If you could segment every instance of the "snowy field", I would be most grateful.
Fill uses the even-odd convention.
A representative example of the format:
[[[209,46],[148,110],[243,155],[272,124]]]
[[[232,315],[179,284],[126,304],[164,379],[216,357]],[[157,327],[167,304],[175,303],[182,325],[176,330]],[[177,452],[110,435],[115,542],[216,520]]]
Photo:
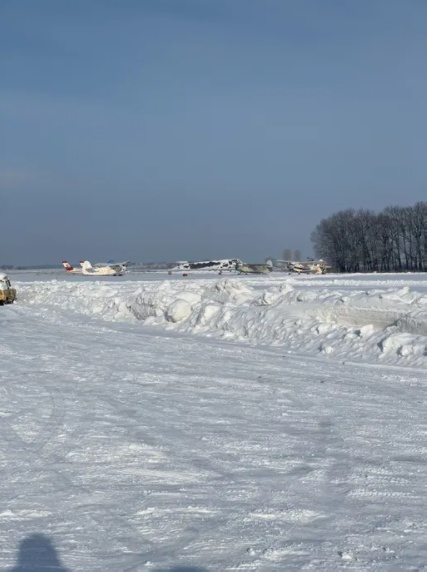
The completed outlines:
[[[251,276],[136,274],[100,279],[52,273],[9,273],[18,291],[18,303],[0,308],[3,335],[0,344],[0,426],[3,446],[0,450],[0,569],[86,572],[159,571],[408,570],[427,570],[427,531],[425,494],[427,489],[427,275]]]

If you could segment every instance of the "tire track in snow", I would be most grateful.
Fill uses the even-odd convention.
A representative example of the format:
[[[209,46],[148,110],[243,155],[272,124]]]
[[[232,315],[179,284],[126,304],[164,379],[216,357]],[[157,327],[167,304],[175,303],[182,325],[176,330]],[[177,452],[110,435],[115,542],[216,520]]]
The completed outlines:
[[[408,562],[421,562],[420,525],[416,503],[422,508],[422,496],[378,494],[371,504],[356,491],[393,492],[394,486],[413,487],[420,493],[425,478],[420,436],[423,422],[419,417],[425,373],[410,381],[414,399],[397,370],[390,378],[382,380],[377,368],[354,368],[331,360],[280,358],[275,351],[175,337],[157,339],[148,335],[136,339],[137,327],[100,327],[99,323],[71,325],[67,324],[66,340],[48,353],[53,357],[69,347],[65,370],[59,362],[49,369],[66,395],[63,429],[68,432],[65,449],[81,456],[69,459],[65,474],[76,497],[66,508],[67,522],[59,520],[58,529],[68,534],[67,523],[78,522],[89,539],[73,534],[99,561],[99,570],[142,569],[148,559],[156,566],[188,562],[209,562],[209,569],[298,569],[309,567],[327,571],[341,567],[356,570],[382,565],[384,570],[401,561],[387,549],[391,538]],[[144,451],[158,463],[147,469],[144,457],[136,463],[123,452],[138,440],[148,445]],[[387,480],[394,462],[401,467],[414,465],[409,484]],[[84,370],[73,360],[83,353],[85,335],[97,356]],[[53,324],[44,329],[37,325],[41,349],[51,342]],[[48,462],[60,463],[54,437],[51,448],[42,448]],[[132,367],[127,376],[111,368],[117,358]],[[103,554],[92,531],[112,541]],[[416,541],[413,556],[402,546],[409,538]],[[66,555],[82,563],[85,554],[81,548],[79,555],[71,551]],[[110,441],[104,450],[96,438],[108,434]],[[131,475],[125,471],[138,465],[145,471]],[[412,525],[401,517],[407,510],[414,516]],[[66,330],[57,325],[54,334],[59,340]],[[97,570],[92,557],[84,568]],[[97,458],[104,463],[88,469]],[[43,373],[34,377],[43,385]],[[38,346],[29,341],[27,351]],[[170,482],[160,480],[169,474]],[[196,363],[201,373],[193,372]]]

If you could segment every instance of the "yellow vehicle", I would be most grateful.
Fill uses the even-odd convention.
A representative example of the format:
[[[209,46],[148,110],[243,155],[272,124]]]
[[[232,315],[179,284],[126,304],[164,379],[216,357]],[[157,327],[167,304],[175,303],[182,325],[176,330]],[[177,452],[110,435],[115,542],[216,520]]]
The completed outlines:
[[[16,290],[12,287],[9,279],[7,275],[3,273],[0,273],[0,305],[12,303],[16,300]]]

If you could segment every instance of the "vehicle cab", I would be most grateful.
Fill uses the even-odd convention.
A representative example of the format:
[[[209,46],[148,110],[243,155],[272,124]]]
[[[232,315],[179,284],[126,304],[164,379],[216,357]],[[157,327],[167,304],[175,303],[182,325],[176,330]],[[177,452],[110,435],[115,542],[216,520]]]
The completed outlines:
[[[0,273],[0,305],[11,303],[15,302],[16,296],[16,290],[12,287],[9,279],[7,275],[3,273]]]

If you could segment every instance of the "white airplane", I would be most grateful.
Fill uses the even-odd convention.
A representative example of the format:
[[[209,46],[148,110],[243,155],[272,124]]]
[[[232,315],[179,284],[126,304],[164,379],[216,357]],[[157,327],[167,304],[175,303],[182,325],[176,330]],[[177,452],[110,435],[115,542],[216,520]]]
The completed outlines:
[[[273,271],[273,264],[270,260],[265,263],[240,263],[237,268],[239,274],[267,274]]]
[[[325,274],[327,270],[331,268],[326,263],[322,258],[318,260],[296,261],[281,260],[277,260],[276,263],[281,269],[290,271],[295,272],[301,274],[303,273],[308,274]]]
[[[123,275],[126,269],[124,265],[118,264],[109,265],[93,267],[91,263],[87,261],[80,261],[81,266],[83,275],[102,276],[119,276]]]
[[[67,260],[63,260],[62,263],[67,273],[72,274],[82,274],[82,269],[74,268]]]
[[[243,263],[238,259],[218,259],[216,260],[187,262],[189,261],[180,261],[176,262],[176,266],[170,270],[204,270],[202,271],[209,270],[237,270],[238,265]]]

